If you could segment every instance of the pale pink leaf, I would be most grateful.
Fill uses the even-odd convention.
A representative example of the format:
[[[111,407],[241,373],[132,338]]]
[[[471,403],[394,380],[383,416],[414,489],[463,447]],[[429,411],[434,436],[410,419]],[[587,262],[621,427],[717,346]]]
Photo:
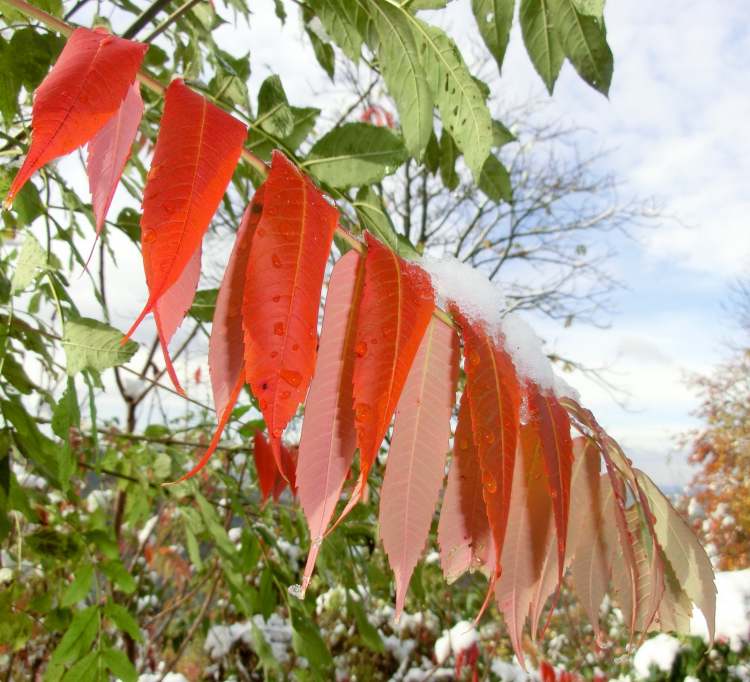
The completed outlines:
[[[453,329],[433,317],[422,339],[398,403],[393,433],[382,487],[379,516],[380,533],[396,582],[396,616],[401,613],[411,575],[425,546],[444,476],[446,455],[449,448],[451,413],[454,405],[458,370],[458,339]]]

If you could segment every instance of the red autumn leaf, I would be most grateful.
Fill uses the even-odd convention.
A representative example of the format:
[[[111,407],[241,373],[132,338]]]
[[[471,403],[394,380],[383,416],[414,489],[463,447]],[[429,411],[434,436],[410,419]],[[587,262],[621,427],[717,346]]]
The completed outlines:
[[[260,186],[243,215],[217,297],[209,343],[208,361],[215,409],[218,416],[218,424],[208,448],[195,466],[178,480],[178,482],[192,477],[204,467],[215,450],[245,381],[244,368],[242,318],[242,303],[247,266],[251,243],[262,211],[264,188]]]
[[[32,142],[23,165],[13,181],[4,204],[8,208],[16,195],[31,176],[48,162],[72,151],[90,141],[119,109],[136,76],[148,46],[112,36],[102,29],[93,30],[78,28],[71,35],[53,68],[34,93],[32,116]]]
[[[369,472],[384,438],[421,340],[430,321],[434,307],[434,294],[429,276],[419,267],[402,259],[366,232],[365,236],[368,248],[365,264],[364,291],[357,324],[353,381],[353,395],[358,446],[360,454],[360,475],[351,498],[338,520],[337,525],[362,497]]]
[[[538,431],[549,494],[551,498],[556,530],[558,557],[558,582],[562,582],[570,500],[570,488],[573,458],[572,443],[570,432],[570,422],[566,412],[554,395],[541,391],[537,385],[527,382],[527,394],[530,425]]]
[[[494,551],[483,493],[482,475],[476,445],[473,439],[468,392],[464,392],[460,404],[455,434],[453,455],[438,525],[438,539],[442,569],[447,581],[452,583],[465,572],[471,569],[481,569],[494,570]]]
[[[399,400],[381,493],[379,512],[380,535],[396,580],[396,616],[402,611],[410,578],[426,543],[444,476],[446,455],[449,448],[451,414],[455,400],[459,353],[457,336],[452,328],[433,317],[423,337]]]
[[[278,445],[284,429],[305,397],[315,367],[319,299],[333,235],[338,219],[338,212],[308,178],[303,175],[281,152],[274,152],[271,170],[265,184],[265,202],[249,254],[242,310],[245,348],[245,374],[267,423],[278,466],[282,467]]]
[[[262,432],[256,431],[254,438],[254,443],[253,454],[255,463],[258,482],[261,493],[262,502],[265,503],[272,495],[277,498],[277,490],[278,468],[275,461],[272,449]]]
[[[246,126],[176,79],[167,87],[164,111],[152,163],[144,193],[141,233],[144,268],[149,291],[148,299],[142,311],[123,340],[132,334],[146,315],[153,310],[158,300],[179,278],[200,244],[235,169],[246,134]]]
[[[356,323],[364,277],[364,262],[356,252],[351,251],[338,261],[332,271],[327,293],[317,362],[307,401],[300,442],[297,478],[300,502],[306,517],[312,542],[301,585],[303,594],[310,582],[321,542],[330,523],[344,483],[351,466],[356,446],[356,438],[352,397],[352,378]]]
[[[154,310],[154,316],[167,371],[172,382],[179,392],[184,393],[181,387],[168,350],[169,344],[174,334],[182,322],[193,301],[200,276],[201,260],[201,247],[199,246],[178,279],[163,295],[156,303]]]
[[[92,198],[92,206],[96,221],[96,235],[100,234],[109,208],[132,147],[144,110],[139,84],[136,80],[132,85],[118,110],[88,144],[87,171]]]
[[[544,480],[544,465],[543,444],[536,429],[529,424],[521,428],[519,444],[514,471],[507,530],[501,559],[503,570],[495,586],[495,596],[498,608],[504,615],[513,647],[519,660],[523,666],[524,657],[521,647],[523,629],[532,599],[533,589],[540,577],[551,528],[552,513],[549,492]]]
[[[517,445],[520,407],[520,388],[511,358],[480,324],[468,320],[454,304],[450,309],[460,326],[464,341],[465,369],[467,377],[466,384],[470,397],[472,428],[482,470],[483,484],[483,493],[495,549],[495,574],[499,575],[501,568],[501,556],[508,516],[514,465]]]

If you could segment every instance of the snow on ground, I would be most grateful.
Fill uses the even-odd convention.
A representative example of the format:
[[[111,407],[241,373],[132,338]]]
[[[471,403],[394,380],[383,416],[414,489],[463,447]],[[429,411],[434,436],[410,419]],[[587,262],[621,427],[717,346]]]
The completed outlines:
[[[716,640],[727,639],[731,648],[736,651],[741,647],[742,641],[750,641],[750,568],[745,570],[721,572],[716,573],[717,600],[716,617]],[[705,621],[702,616],[696,611],[691,622],[691,633],[705,639],[709,638]]]
[[[652,666],[663,672],[669,672],[680,649],[681,645],[680,641],[671,635],[661,633],[643,643],[636,652],[633,661],[634,670],[640,678],[648,678]]]

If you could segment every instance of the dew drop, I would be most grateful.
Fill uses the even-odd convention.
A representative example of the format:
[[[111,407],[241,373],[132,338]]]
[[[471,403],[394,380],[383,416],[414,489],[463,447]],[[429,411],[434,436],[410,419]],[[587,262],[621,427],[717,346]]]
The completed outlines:
[[[294,387],[300,386],[302,379],[300,373],[294,370],[281,369],[279,374],[282,379],[289,384]]]
[[[273,254],[271,259],[273,267],[277,268],[281,268],[282,265],[281,260],[277,254]]]
[[[102,40],[100,44],[101,46],[105,46],[110,44],[114,41],[114,37],[110,35],[106,35]]]
[[[476,366],[480,363],[480,359],[479,355],[476,351],[472,350],[469,355],[469,360],[471,364]]]
[[[490,474],[486,473],[482,475],[482,480],[485,490],[490,493],[495,493],[497,489],[497,485],[495,480]]]
[[[285,327],[283,322],[278,322],[274,324],[273,330],[275,335],[279,336],[283,336],[285,331]]]
[[[280,394],[281,399],[284,400],[285,400],[289,399],[291,395],[290,391],[282,391]]]
[[[371,413],[371,408],[368,404],[362,403],[358,403],[355,408],[355,420],[359,422],[366,421],[369,417]]]
[[[355,352],[357,356],[361,358],[365,356],[367,352],[367,346],[366,342],[362,341],[355,346]]]
[[[270,354],[270,356],[272,359],[277,357],[278,356],[278,352],[276,351],[272,351]]]
[[[299,584],[293,584],[288,587],[288,591],[289,595],[296,598],[300,600],[304,598],[304,592],[302,586]]]
[[[292,346],[292,350],[294,351],[298,351],[299,349],[299,344],[295,343]]]
[[[323,541],[323,537],[322,536],[317,536],[313,541],[312,543],[312,547],[317,548],[321,546]]]
[[[275,303],[278,303],[280,300],[280,296],[278,295],[276,295],[272,297],[272,301]]]
[[[156,230],[150,229],[144,233],[143,238],[143,243],[152,243],[157,239]]]
[[[489,431],[485,433],[484,437],[484,441],[488,444],[492,445],[495,441],[495,434],[490,431]]]

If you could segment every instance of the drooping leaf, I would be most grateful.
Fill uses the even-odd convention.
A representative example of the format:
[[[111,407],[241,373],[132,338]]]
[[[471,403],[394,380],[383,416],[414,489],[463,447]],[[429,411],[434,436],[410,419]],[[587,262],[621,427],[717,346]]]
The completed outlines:
[[[429,276],[420,268],[400,258],[366,232],[367,251],[363,295],[357,322],[353,383],[353,394],[358,448],[360,453],[360,475],[351,498],[337,523],[341,521],[361,498],[370,471],[391,420],[413,361],[434,309],[434,295]]]
[[[514,469],[507,529],[501,558],[502,573],[495,586],[495,598],[499,609],[504,615],[513,647],[519,661],[523,661],[522,644],[522,632],[532,598],[533,588],[539,580],[547,546],[548,535],[552,530],[550,522],[552,513],[549,492],[544,482],[544,445],[537,429],[529,424],[520,429],[519,446]]]
[[[605,95],[608,94],[613,72],[613,56],[606,39],[606,32],[603,19],[578,12],[576,0],[548,0],[551,13],[551,18],[565,54],[581,77],[590,85]]]
[[[363,40],[363,36],[367,29],[367,16],[358,1],[348,0],[310,0],[309,5],[315,10],[315,15],[321,22],[326,32],[352,61],[356,63],[359,59]]]
[[[388,128],[359,122],[351,122],[335,128],[318,140],[312,148],[303,166],[308,170],[320,181],[332,187],[342,188],[372,184],[393,173],[406,160],[407,155],[403,142],[399,136]]]
[[[89,141],[118,110],[135,78],[148,46],[112,36],[102,29],[93,30],[78,28],[72,33],[54,67],[35,91],[32,115],[32,142],[23,165],[12,184],[5,201],[9,207],[16,195],[33,173],[50,161],[74,150]]]
[[[541,448],[547,485],[551,500],[557,535],[558,563],[558,581],[562,580],[564,563],[570,501],[570,490],[573,460],[572,440],[570,433],[570,423],[566,412],[553,395],[542,391],[530,381],[527,387],[528,408],[531,426],[537,430]]]
[[[498,202],[503,201],[512,202],[512,188],[510,175],[508,171],[494,154],[490,154],[485,162],[482,171],[479,182],[479,188],[492,200]]]
[[[451,311],[460,327],[464,343],[465,369],[467,377],[466,385],[470,398],[472,428],[482,471],[483,493],[494,544],[496,574],[500,573],[502,551],[509,510],[511,489],[518,437],[518,429],[520,409],[520,387],[511,358],[478,322],[474,322],[465,317],[455,305],[451,305]]]
[[[488,49],[495,59],[499,70],[501,70],[510,35],[514,12],[515,0],[472,0],[472,10],[478,27],[483,40]]]
[[[323,537],[330,523],[345,480],[351,466],[356,446],[356,439],[352,392],[352,380],[356,324],[364,278],[364,262],[357,253],[352,251],[339,260],[333,268],[327,292],[317,365],[308,396],[300,443],[297,476],[300,502],[307,520],[311,539],[311,544],[301,586],[303,594],[309,584]]]
[[[372,2],[368,6],[379,41],[377,53],[383,77],[397,108],[406,147],[412,156],[418,157],[426,146],[433,131],[433,96],[428,85],[424,68],[419,55],[418,46],[410,23],[396,7],[387,3]]]
[[[154,318],[168,374],[173,384],[178,392],[184,394],[175,371],[168,348],[174,334],[182,322],[193,301],[200,277],[201,261],[201,249],[200,244],[179,277],[165,292],[157,301],[154,307]]]
[[[453,455],[442,505],[438,527],[438,542],[440,549],[441,567],[448,583],[452,583],[469,569],[494,570],[494,549],[483,494],[482,472],[472,428],[468,392],[462,394],[454,440]]]
[[[458,338],[452,328],[433,317],[424,334],[399,400],[381,493],[379,512],[380,536],[396,579],[396,615],[401,613],[412,573],[425,546],[444,476],[446,455],[449,447],[451,413],[454,405],[458,370]]]
[[[295,489],[294,474],[295,464],[292,452],[282,444],[277,445],[282,469],[276,464],[276,452],[274,448],[260,431],[256,431],[254,438],[254,446],[253,453],[263,504],[272,496],[276,502],[288,484],[294,493]]]
[[[11,287],[12,293],[16,294],[22,292],[33,280],[39,269],[44,267],[47,263],[47,254],[32,233],[28,233],[25,238],[22,246],[17,258],[11,282]]]
[[[164,111],[144,194],[141,227],[142,252],[149,295],[145,306],[127,334],[131,335],[146,315],[153,310],[158,300],[179,278],[198,248],[235,169],[246,134],[245,126],[176,79],[167,87]]]
[[[284,429],[305,397],[315,367],[318,309],[325,268],[339,214],[311,181],[279,152],[275,152],[270,173],[265,183],[263,210],[253,239],[248,258],[242,308],[245,352],[245,377],[258,401],[274,445],[279,443]],[[280,455],[275,459],[281,470]]]
[[[645,473],[636,469],[636,476],[650,502],[651,510],[655,517],[655,526],[657,537],[677,581],[689,598],[696,604],[703,614],[707,624],[710,640],[713,641],[715,626],[716,594],[713,571],[709,558],[689,527],[663,494]]]
[[[477,182],[480,177],[483,166],[490,152],[492,144],[492,120],[482,92],[469,71],[454,42],[440,29],[416,19],[414,23],[415,35],[420,48],[427,75],[427,81],[439,110],[443,123],[463,153],[467,164]]]
[[[79,318],[66,321],[62,341],[62,345],[65,351],[67,362],[67,373],[71,376],[85,369],[90,369],[98,371],[123,364],[129,360],[136,352],[139,345],[131,340],[122,345],[124,337],[120,331],[96,320],[88,318]]]
[[[559,37],[552,24],[550,4],[551,0],[521,0],[520,9],[520,21],[523,38],[528,54],[537,72],[545,83],[547,90],[551,95],[565,57]]]
[[[274,74],[265,79],[259,90],[258,97],[258,115],[255,123],[272,135],[283,138],[290,133],[294,125],[294,118],[278,75]]]
[[[207,449],[194,467],[176,482],[191,478],[205,466],[218,445],[222,434],[245,382],[244,369],[244,347],[242,321],[242,305],[249,253],[255,231],[263,210],[264,185],[256,191],[243,215],[216,300],[209,344],[208,361],[215,409],[218,417],[218,424]]]
[[[129,89],[118,110],[90,141],[88,147],[87,172],[92,199],[92,205],[96,222],[96,235],[100,234],[109,208],[126,163],[144,111],[144,105],[140,93],[140,84],[136,81]]]

